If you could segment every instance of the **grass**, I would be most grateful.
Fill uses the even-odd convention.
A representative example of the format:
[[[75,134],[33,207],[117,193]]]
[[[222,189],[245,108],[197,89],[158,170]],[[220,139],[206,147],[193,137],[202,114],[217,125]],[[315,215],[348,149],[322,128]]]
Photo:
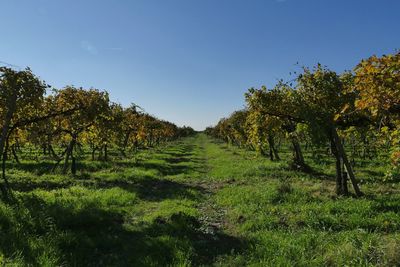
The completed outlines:
[[[361,187],[367,196],[357,199],[334,196],[334,165],[327,155],[313,160],[312,155],[306,154],[307,161],[319,173],[311,175],[288,170],[286,161],[272,162],[265,158],[256,157],[255,153],[224,144],[200,134],[158,148],[141,151],[130,159],[115,159],[106,163],[81,159],[77,177],[49,173],[49,163],[23,158],[21,166],[10,162],[8,174],[16,197],[13,203],[0,203],[0,264],[15,266],[260,266],[395,266],[400,264],[400,184],[396,183],[385,183],[381,180],[385,167],[373,161],[366,161],[356,166],[357,174],[363,181]],[[282,150],[282,158],[290,158],[289,151]]]

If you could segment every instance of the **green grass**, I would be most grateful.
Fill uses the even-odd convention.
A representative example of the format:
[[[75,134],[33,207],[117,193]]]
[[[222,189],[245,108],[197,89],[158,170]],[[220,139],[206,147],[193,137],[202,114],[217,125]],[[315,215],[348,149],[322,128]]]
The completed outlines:
[[[14,266],[268,266],[400,266],[400,184],[381,181],[386,167],[373,161],[366,161],[356,165],[356,173],[362,181],[361,188],[367,194],[361,199],[334,196],[334,165],[328,155],[314,159],[306,153],[307,162],[319,173],[314,175],[295,172],[287,168],[288,161],[272,162],[265,158],[256,157],[255,153],[224,144],[201,134],[157,148],[141,151],[129,159],[114,158],[107,163],[80,159],[77,177],[50,173],[51,163],[22,158],[22,164],[10,163],[8,174],[15,198],[12,203],[0,203],[0,264]],[[290,151],[282,147],[282,158],[290,159]]]

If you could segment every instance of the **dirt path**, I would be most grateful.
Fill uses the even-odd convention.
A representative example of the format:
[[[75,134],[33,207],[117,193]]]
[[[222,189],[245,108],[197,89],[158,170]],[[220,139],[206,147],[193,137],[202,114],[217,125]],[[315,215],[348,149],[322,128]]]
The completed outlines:
[[[201,139],[198,146],[200,151],[198,153],[203,160],[203,171],[204,169],[202,180],[201,182],[195,182],[191,185],[202,188],[204,199],[203,201],[199,203],[197,207],[201,215],[200,214],[199,220],[201,224],[200,230],[206,234],[212,235],[214,239],[218,239],[219,234],[222,234],[224,230],[224,223],[226,219],[226,210],[217,204],[214,198],[215,194],[222,188],[222,184],[210,181],[208,178],[210,174],[210,170],[213,168],[209,164],[207,152],[205,148],[206,144],[204,139]]]

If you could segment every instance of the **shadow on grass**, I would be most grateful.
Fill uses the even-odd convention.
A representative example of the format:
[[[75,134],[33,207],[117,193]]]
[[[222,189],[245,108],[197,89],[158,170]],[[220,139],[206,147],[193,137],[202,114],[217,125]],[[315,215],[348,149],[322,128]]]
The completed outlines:
[[[390,184],[394,183],[398,183],[400,182],[400,178],[398,179],[393,179],[385,181],[384,182],[385,173],[381,171],[379,171],[368,169],[362,169],[361,172],[366,174],[367,175],[363,175],[363,179],[368,181],[375,182],[379,181],[379,183],[386,184],[390,183]]]
[[[172,157],[173,158],[187,158],[193,156],[193,154],[192,152],[188,152],[182,151],[183,152],[171,151],[164,151],[166,152],[162,152],[161,154],[166,156],[167,160],[168,159]]]
[[[206,193],[204,188],[200,186],[186,184],[178,182],[147,177],[148,178],[143,179],[128,181],[130,180],[115,180],[109,181],[99,180],[95,182],[89,180],[85,185],[89,187],[100,188],[110,188],[117,187],[134,193],[143,200],[150,201],[159,201],[167,199],[185,199],[198,200],[202,193]]]
[[[55,165],[55,161],[44,161],[40,162],[30,161],[23,161],[20,163],[8,162],[5,169],[14,169],[32,173],[38,175],[48,174],[52,173],[53,169]],[[86,160],[84,161],[79,161],[76,163],[78,172],[80,170],[84,170],[87,172],[93,172],[109,168],[118,162],[114,162],[108,161],[110,162],[100,161],[92,161]],[[55,173],[60,173],[63,166],[63,161],[57,167]]]
[[[39,182],[33,181],[10,181],[10,188],[13,190],[21,192],[27,192],[35,190],[35,189],[52,190],[58,189],[65,188],[75,185],[77,185],[70,180],[66,180],[62,181],[56,181],[58,182],[50,181],[37,181]]]
[[[323,171],[311,167],[309,168],[313,168],[310,171],[306,172],[298,172],[310,177],[311,179],[315,179],[323,181],[335,181],[336,179],[336,178],[335,174],[328,174],[323,172]]]
[[[184,163],[191,162],[192,160],[191,158],[179,157],[175,158],[166,158],[165,161],[170,164],[175,164]]]
[[[168,180],[147,179],[141,181],[132,188],[139,198],[150,201],[159,201],[165,199],[175,199],[182,198],[193,199],[197,199],[198,194],[196,194],[197,192],[201,193],[205,193],[203,188],[199,186],[188,185]]]
[[[396,194],[390,194],[386,195],[372,195],[368,196],[369,199],[374,201],[373,210],[377,212],[393,212],[397,214],[400,214],[400,195]]]
[[[162,176],[171,175],[175,175],[187,173],[191,171],[194,171],[194,167],[187,165],[174,164],[170,164],[163,162],[160,163],[156,162],[148,162],[144,161],[142,162],[138,162],[136,166],[141,167],[147,169],[157,170]]]
[[[241,251],[246,245],[246,241],[221,233],[213,234],[202,232],[200,223],[196,218],[180,212],[173,214],[167,218],[157,218],[153,222],[134,225],[129,228],[125,224],[129,219],[121,212],[103,209],[94,203],[82,203],[74,205],[66,201],[62,202],[48,203],[34,196],[30,195],[23,198],[17,207],[13,207],[14,216],[10,217],[0,213],[0,226],[7,231],[2,231],[0,240],[1,250],[5,258],[12,258],[18,255],[23,264],[37,266],[44,264],[40,259],[43,254],[52,259],[52,263],[56,265],[77,266],[167,266],[190,262],[194,265],[210,265],[219,256]]]
[[[54,165],[54,163],[49,161],[38,162],[32,161],[22,161],[21,163],[9,162],[6,163],[6,169],[14,169],[21,170],[27,172],[33,173],[39,175],[41,175],[45,173],[50,173]]]

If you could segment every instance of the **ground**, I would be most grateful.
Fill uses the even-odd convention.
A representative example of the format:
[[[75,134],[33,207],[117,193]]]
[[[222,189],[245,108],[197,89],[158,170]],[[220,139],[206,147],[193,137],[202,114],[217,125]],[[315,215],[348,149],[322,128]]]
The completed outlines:
[[[400,184],[382,182],[384,167],[372,161],[355,167],[357,176],[363,180],[361,186],[366,195],[362,198],[336,197],[334,193],[334,166],[328,156],[321,156],[316,159],[307,155],[307,160],[315,171],[312,175],[289,170],[287,161],[272,162],[265,158],[256,157],[254,152],[227,145],[201,134],[155,148],[141,151],[128,159],[117,159],[107,162],[80,160],[77,177],[50,173],[51,164],[22,159],[22,164],[10,163],[8,173],[14,193],[14,201],[7,203],[0,202],[0,262],[6,265],[63,266],[302,266],[400,266]],[[290,152],[283,149],[282,158],[290,158]]]

